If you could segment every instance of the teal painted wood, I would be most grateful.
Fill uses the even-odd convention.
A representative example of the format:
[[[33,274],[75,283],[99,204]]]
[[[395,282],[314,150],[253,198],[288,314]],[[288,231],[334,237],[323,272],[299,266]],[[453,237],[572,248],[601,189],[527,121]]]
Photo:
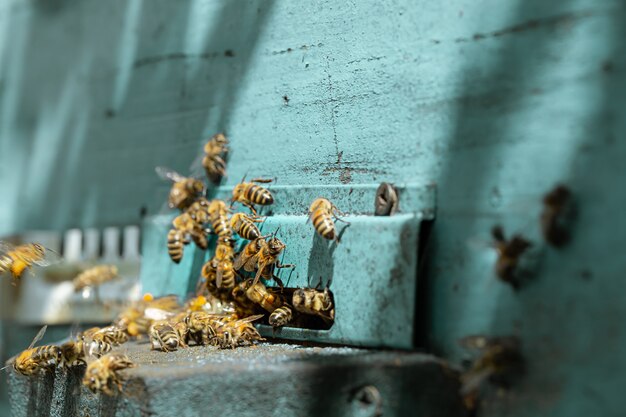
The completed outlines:
[[[269,215],[259,227],[265,235],[279,230],[278,236],[287,246],[280,259],[280,263],[296,265],[293,269],[277,269],[275,273],[288,288],[327,287],[333,292],[336,319],[330,330],[310,330],[287,328],[276,330],[263,326],[263,335],[277,338],[370,347],[414,348],[417,305],[417,255],[419,246],[418,237],[422,221],[433,219],[435,211],[435,191],[433,186],[397,185],[399,212],[391,216],[373,216],[377,184],[364,185],[328,187],[312,186],[269,186],[276,202],[270,206],[260,208],[258,212]],[[213,256],[214,243],[206,254],[191,244],[186,246],[181,264],[175,265],[168,257],[166,243],[172,216],[164,215],[149,218],[144,225],[143,265],[141,277],[143,289],[157,295],[175,294],[184,299],[195,289],[200,274],[202,263]],[[329,242],[318,236],[308,219],[308,207],[313,200],[321,196],[328,198],[347,215],[343,218],[350,224],[340,223],[335,224],[342,243]],[[222,186],[215,197],[225,199],[230,197],[232,188]],[[248,242],[240,239],[239,249]]]
[[[626,86],[623,44],[626,12],[622,1],[456,0],[444,3],[421,1],[302,2],[198,1],[104,2],[87,1],[43,3],[5,2],[0,8],[0,169],[2,232],[33,228],[136,223],[141,206],[156,214],[168,190],[153,174],[154,165],[169,165],[184,172],[208,135],[224,129],[234,142],[228,184],[236,183],[244,174],[277,177],[281,184],[356,184],[382,181],[437,183],[438,211],[428,250],[424,338],[431,350],[458,361],[464,354],[455,340],[470,333],[519,334],[530,366],[525,382],[511,395],[494,401],[485,415],[535,416],[620,415],[624,407],[618,387],[625,383],[624,334],[619,325],[626,317],[622,300],[624,260],[614,252],[626,244],[623,216],[626,144],[618,139],[626,134],[623,100]],[[489,239],[488,230],[495,222],[538,239],[537,219],[542,194],[558,182],[568,183],[582,205],[572,244],[560,252],[545,246],[541,266],[532,284],[515,294],[492,275],[494,252],[473,242]]]

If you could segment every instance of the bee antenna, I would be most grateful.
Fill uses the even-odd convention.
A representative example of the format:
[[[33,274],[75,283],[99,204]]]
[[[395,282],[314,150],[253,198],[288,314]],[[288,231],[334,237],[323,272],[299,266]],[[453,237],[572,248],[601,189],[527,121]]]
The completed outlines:
[[[280,229],[280,227],[278,227],[274,233],[273,236],[276,237]]]

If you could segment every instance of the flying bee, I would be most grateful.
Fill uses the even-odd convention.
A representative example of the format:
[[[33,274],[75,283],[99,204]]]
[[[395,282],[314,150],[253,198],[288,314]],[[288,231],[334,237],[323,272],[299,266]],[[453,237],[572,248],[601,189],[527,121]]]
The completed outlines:
[[[304,288],[302,289],[297,289],[292,296],[292,304],[293,308],[301,313],[318,316],[328,322],[333,321],[335,313],[334,306],[330,292],[326,287],[322,292],[312,288]]]
[[[200,197],[195,200],[187,210],[187,212],[198,226],[202,227],[209,222],[209,214],[208,209],[210,202],[204,197]]]
[[[171,295],[155,298],[150,294],[145,294],[142,300],[136,301],[123,310],[114,321],[114,325],[123,330],[129,337],[140,337],[147,334],[151,323],[155,320],[160,320],[168,318],[173,315],[173,312],[178,311],[180,307],[176,295]]]
[[[492,230],[492,234],[494,241],[494,245],[498,255],[495,267],[495,271],[498,277],[503,281],[510,284],[515,289],[519,289],[521,284],[518,269],[520,258],[531,246],[531,243],[519,235],[514,235],[509,241],[505,237],[504,232],[501,226],[495,226]]]
[[[251,285],[246,292],[246,296],[252,301],[256,303],[262,307],[262,308],[271,313],[272,312],[283,305],[283,301],[281,297],[277,294],[275,294],[267,289],[265,285],[260,282]]]
[[[23,375],[28,376],[53,368],[61,363],[63,359],[62,350],[60,347],[52,345],[46,345],[35,347],[34,346],[43,336],[48,326],[43,326],[31,343],[28,348],[20,353],[13,364],[15,371]]]
[[[184,318],[184,323],[187,329],[187,335],[188,339],[193,340],[196,344],[205,345],[214,344],[216,335],[214,325],[217,316],[209,313],[199,311],[190,313]]]
[[[234,187],[232,194],[232,202],[238,202],[247,207],[256,215],[256,211],[253,206],[255,204],[264,206],[273,204],[274,199],[270,191],[263,187],[254,183],[269,183],[273,181],[270,179],[265,179],[257,178],[245,183],[245,179]]]
[[[226,175],[226,167],[225,156],[228,152],[228,140],[223,133],[218,133],[211,138],[204,146],[204,151],[205,155],[202,160],[202,164],[205,170],[207,176],[212,182],[217,183]]]
[[[0,274],[8,272],[13,276],[13,283],[16,283],[22,276],[26,270],[34,265],[44,267],[59,262],[61,259],[59,255],[38,243],[29,243],[16,246],[4,241],[0,241]]]
[[[209,219],[214,233],[220,237],[224,236],[229,238],[232,234],[229,224],[228,215],[230,211],[224,200],[215,199],[210,202],[208,207]]]
[[[242,213],[236,213],[231,217],[230,224],[233,231],[243,238],[249,240],[253,240],[261,236],[261,234],[258,228],[254,223],[259,223],[263,221],[260,218],[255,216],[250,216],[246,214]]]
[[[221,348],[234,348],[238,346],[245,346],[250,345],[255,341],[260,341],[264,340],[256,329],[251,323],[263,317],[262,313],[261,315],[256,315],[233,321],[229,321],[216,329],[218,346]]]
[[[291,307],[287,305],[283,305],[283,306],[276,309],[271,313],[268,320],[270,325],[275,328],[277,327],[281,327],[287,324],[292,320],[293,316],[293,312]]]
[[[167,239],[167,243],[168,253],[173,262],[178,263],[181,261],[184,253],[184,245],[188,244],[189,240],[182,231],[173,228],[168,232]]]
[[[156,167],[157,174],[162,178],[173,182],[168,199],[168,204],[170,208],[177,208],[181,210],[184,210],[190,206],[197,198],[201,196],[204,191],[204,185],[201,180],[189,177],[185,177],[173,170],[163,167]]]
[[[256,268],[257,262],[256,256],[261,249],[265,243],[264,239],[269,236],[263,236],[249,242],[244,248],[236,257],[234,262],[234,266],[235,270],[239,270],[243,267],[245,271],[252,272]]]
[[[458,342],[464,347],[480,353],[473,361],[469,367],[461,376],[461,393],[468,408],[473,409],[477,406],[478,393],[487,381],[501,388],[508,388],[524,373],[525,363],[521,350],[521,342],[516,336],[494,337],[488,337],[480,336],[468,336]]]
[[[260,251],[255,255],[257,271],[253,285],[256,284],[261,276],[266,279],[270,279],[273,278],[279,282],[273,272],[275,268],[292,268],[296,266],[292,264],[281,264],[278,257],[286,247],[284,243],[274,236],[268,240],[264,240]]]
[[[125,355],[114,353],[103,356],[88,364],[82,383],[90,390],[94,393],[101,392],[107,395],[113,395],[115,390],[122,392],[122,384],[124,380],[119,371],[137,366]]]
[[[153,350],[161,350],[165,352],[175,351],[180,347],[187,347],[185,341],[187,334],[187,327],[183,322],[173,323],[166,320],[155,321],[150,328],[149,333],[152,349]]]
[[[339,241],[335,225],[333,221],[333,216],[336,220],[343,221],[337,214],[342,214],[332,202],[325,198],[317,198],[311,203],[309,210],[309,220],[312,221],[314,227],[317,233],[322,237],[326,239]]]
[[[82,272],[73,279],[74,291],[78,292],[87,287],[97,286],[101,284],[112,280],[118,278],[118,268],[113,265],[98,265]]]

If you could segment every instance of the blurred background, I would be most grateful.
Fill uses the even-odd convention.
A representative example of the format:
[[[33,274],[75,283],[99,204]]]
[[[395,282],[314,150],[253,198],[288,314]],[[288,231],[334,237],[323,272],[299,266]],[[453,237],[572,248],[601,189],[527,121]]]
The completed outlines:
[[[142,218],[160,213],[170,185],[155,176],[154,166],[164,165],[186,174],[208,136],[225,130],[233,142],[227,185],[236,184],[244,175],[276,177],[279,185],[406,183],[436,184],[437,216],[426,244],[420,279],[419,343],[423,349],[460,364],[465,354],[457,340],[470,334],[518,335],[528,362],[527,375],[513,394],[492,402],[483,415],[504,416],[622,416],[626,408],[619,391],[626,381],[624,275],[626,264],[619,252],[626,242],[624,181],[626,177],[626,123],[623,101],[626,91],[626,2],[619,0],[488,0],[435,2],[403,0],[344,2],[321,0],[308,2],[189,0],[176,1],[0,0],[0,235],[17,242],[44,239],[67,260],[59,269],[25,278],[18,288],[2,279],[1,359],[5,360],[25,348],[43,323],[52,323],[45,340],[58,340],[69,335],[73,323],[86,317],[78,295],[68,291],[72,265],[106,259],[126,265],[124,283],[103,293],[103,298],[136,293]],[[494,253],[486,244],[496,223],[508,234],[523,233],[541,258],[531,282],[517,292],[493,276]],[[558,184],[565,184],[575,197],[579,211],[569,244],[558,249],[544,243],[539,223],[543,196]]]

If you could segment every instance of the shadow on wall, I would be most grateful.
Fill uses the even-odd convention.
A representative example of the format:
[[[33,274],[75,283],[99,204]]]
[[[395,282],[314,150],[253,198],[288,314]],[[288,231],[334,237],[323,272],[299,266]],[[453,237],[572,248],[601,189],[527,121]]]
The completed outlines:
[[[272,9],[273,1],[248,1],[208,2],[197,0],[148,2],[135,0],[124,3],[124,7],[108,2],[76,3],[59,0],[53,3],[39,2],[6,12],[6,36],[0,36],[0,75],[4,77],[0,102],[0,156],[3,169],[0,173],[0,183],[7,197],[0,205],[0,213],[7,212],[7,222],[0,226],[0,232],[6,234],[24,229],[98,226],[140,221],[140,207],[147,207],[149,215],[158,211],[169,186],[156,177],[153,167],[163,164],[186,174],[203,141],[217,131],[228,131],[231,112],[265,21]],[[116,201],[110,196],[127,195],[127,201]],[[162,190],[158,197],[149,191]]]
[[[626,237],[615,230],[626,230],[620,211],[626,202],[623,193],[614,192],[626,179],[626,146],[615,138],[624,137],[626,126],[622,104],[626,82],[621,70],[626,64],[623,45],[626,9],[623,3],[609,2],[600,6],[590,1],[585,9],[573,2],[518,1],[511,9],[511,26],[491,32],[479,33],[466,39],[466,63],[462,67],[464,81],[458,100],[456,123],[447,151],[446,165],[438,182],[439,211],[428,256],[434,265],[422,290],[424,342],[435,352],[457,358],[463,355],[456,339],[471,334],[503,335],[512,334],[520,336],[529,365],[528,378],[512,397],[504,397],[485,406],[484,415],[586,415],[601,407],[604,415],[619,415],[617,386],[623,385],[623,373],[610,369],[621,368],[625,336],[615,328],[626,316],[618,295],[623,284],[623,264],[611,255],[612,248],[624,246]],[[467,243],[478,235],[488,241],[490,227],[501,223],[509,234],[522,231],[543,253],[543,260],[532,282],[517,292],[495,278],[490,250],[476,250]],[[561,251],[547,246],[539,235],[539,214],[542,196],[559,182],[569,186],[579,201],[580,214],[572,243]]]

